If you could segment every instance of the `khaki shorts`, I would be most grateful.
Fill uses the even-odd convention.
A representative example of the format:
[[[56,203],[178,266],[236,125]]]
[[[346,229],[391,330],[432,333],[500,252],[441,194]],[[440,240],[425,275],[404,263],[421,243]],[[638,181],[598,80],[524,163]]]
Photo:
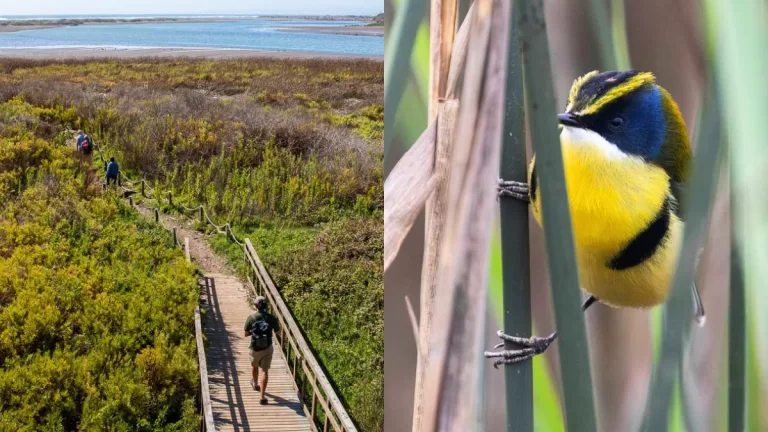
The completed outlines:
[[[268,370],[271,364],[274,350],[274,346],[270,346],[269,348],[263,350],[257,351],[250,350],[250,356],[252,368],[257,366],[264,370]]]

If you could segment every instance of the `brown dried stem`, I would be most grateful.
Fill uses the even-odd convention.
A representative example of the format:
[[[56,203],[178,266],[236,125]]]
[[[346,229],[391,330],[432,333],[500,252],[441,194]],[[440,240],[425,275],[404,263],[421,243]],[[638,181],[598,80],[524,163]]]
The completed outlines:
[[[483,343],[486,308],[486,288],[490,231],[495,209],[495,181],[499,162],[505,76],[509,1],[478,0],[472,37],[466,65],[459,117],[450,168],[446,227],[441,244],[438,282],[441,292],[435,299],[433,321],[424,384],[424,412],[422,431],[445,430],[474,430],[476,426],[482,363],[480,355]]]

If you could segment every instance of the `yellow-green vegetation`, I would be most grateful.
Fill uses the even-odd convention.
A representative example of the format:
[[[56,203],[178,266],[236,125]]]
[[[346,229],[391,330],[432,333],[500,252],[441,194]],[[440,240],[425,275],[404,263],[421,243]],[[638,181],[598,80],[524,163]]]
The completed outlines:
[[[203,203],[217,222],[232,221],[238,236],[251,238],[360,430],[383,431],[383,147],[383,63],[376,60],[297,60],[265,58],[221,61],[189,60],[71,61],[64,62],[15,60],[0,61],[0,101],[24,108],[25,127],[50,137],[64,127],[85,129],[132,179],[144,175],[159,194],[172,189],[175,201],[191,206]],[[216,247],[241,263],[242,251],[217,239]]]
[[[17,99],[0,103],[0,431],[74,430],[194,430],[198,423],[195,399],[199,389],[192,313],[198,298],[194,269],[172,245],[169,233],[140,218],[114,195],[102,195],[99,185],[85,182],[85,173],[72,148],[65,145],[70,136],[55,132],[47,116],[67,116],[67,110],[34,107]]]

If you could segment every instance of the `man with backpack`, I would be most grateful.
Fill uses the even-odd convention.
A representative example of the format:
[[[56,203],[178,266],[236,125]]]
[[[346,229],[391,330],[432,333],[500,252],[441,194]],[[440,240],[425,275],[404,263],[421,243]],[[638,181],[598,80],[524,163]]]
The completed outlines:
[[[274,348],[272,342],[272,331],[279,335],[280,329],[279,324],[277,319],[266,311],[267,307],[267,301],[265,297],[259,296],[256,301],[257,312],[249,316],[245,323],[245,336],[250,336],[251,340],[249,348],[252,367],[252,373],[251,386],[256,391],[260,391],[260,405],[266,405],[267,401],[265,397],[265,392],[268,380],[268,371],[270,367],[273,355]],[[261,381],[259,384],[259,368],[263,369]]]
[[[81,130],[78,130],[77,143],[77,147],[78,151],[80,151],[85,155],[90,155],[93,149],[93,144],[90,137]]]

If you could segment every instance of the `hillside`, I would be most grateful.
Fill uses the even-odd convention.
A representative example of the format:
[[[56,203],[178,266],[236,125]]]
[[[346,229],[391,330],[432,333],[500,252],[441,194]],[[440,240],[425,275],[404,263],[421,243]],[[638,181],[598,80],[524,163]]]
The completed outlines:
[[[58,133],[51,116],[53,111],[31,106],[18,98],[0,102],[0,290],[0,430],[126,430],[130,428],[174,430],[191,430],[197,423],[195,396],[199,389],[192,313],[197,302],[197,284],[193,268],[172,245],[169,234],[140,218],[114,195],[103,195],[98,184],[86,184],[85,165],[78,165],[74,149],[65,145],[71,136]]]
[[[367,60],[292,60],[267,58],[225,61],[144,59],[132,61],[70,61],[66,62],[0,61],[0,102],[17,97],[41,112],[39,123],[25,125],[44,137],[64,128],[82,128],[92,135],[110,157],[114,155],[130,178],[145,177],[158,192],[170,190],[181,205],[205,204],[214,219],[232,222],[236,235],[251,238],[331,379],[362,431],[383,430],[383,209],[382,146],[383,124],[383,62]],[[241,251],[231,244],[215,239],[213,245],[237,266],[242,263]]]

